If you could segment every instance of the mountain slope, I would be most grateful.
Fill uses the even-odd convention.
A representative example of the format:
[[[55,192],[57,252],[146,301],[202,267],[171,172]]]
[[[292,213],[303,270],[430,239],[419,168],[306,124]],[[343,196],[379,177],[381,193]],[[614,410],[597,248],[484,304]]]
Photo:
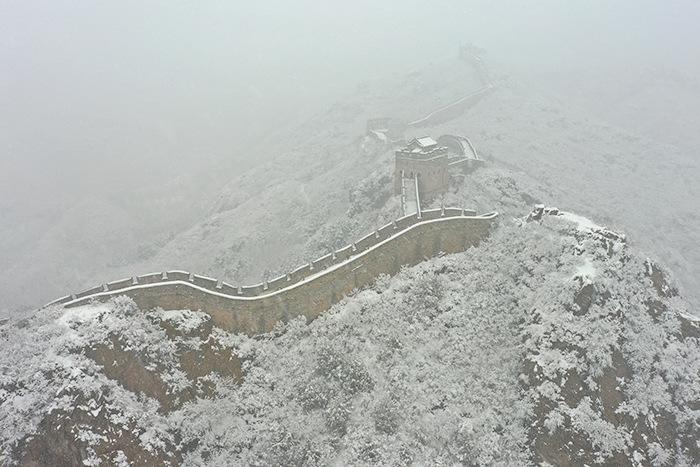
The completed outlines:
[[[502,80],[494,93],[461,117],[431,129],[433,134],[460,133],[468,134],[484,157],[490,158],[492,167],[504,170],[517,186],[544,202],[554,202],[561,207],[592,216],[629,233],[630,241],[652,257],[659,258],[675,273],[686,296],[696,305],[700,303],[700,251],[695,247],[700,237],[700,218],[696,212],[696,201],[700,196],[696,181],[700,175],[700,165],[691,149],[655,139],[652,134],[638,134],[616,125],[559,99],[527,87],[515,80]]]
[[[700,237],[700,217],[694,212],[700,168],[689,149],[615,125],[580,106],[573,106],[553,93],[548,94],[512,78],[499,79],[495,91],[459,117],[440,125],[408,131],[406,136],[457,134],[469,136],[482,156],[489,159],[485,173],[482,169],[455,181],[444,203],[487,211],[495,209],[515,215],[536,202],[552,202],[564,208],[592,216],[629,233],[629,241],[674,271],[686,296],[695,304],[700,303],[697,295],[700,261],[695,245]],[[449,97],[476,88],[465,74],[466,64],[456,61],[430,65],[422,72],[365,88],[317,118],[275,140],[269,147],[280,154],[272,163],[252,169],[228,185],[209,218],[176,237],[151,258],[124,271],[128,276],[135,269],[146,271],[182,267],[236,282],[259,282],[263,275],[286,269],[328,251],[328,245],[334,241],[340,245],[394,217],[399,212],[390,191],[393,174],[393,152],[365,146],[361,137],[366,119],[382,114],[408,120],[429,102],[438,107]],[[456,79],[438,79],[431,71],[431,65]],[[222,264],[241,262],[235,271]],[[269,245],[269,251],[259,250],[259,244]]]
[[[146,191],[127,203],[84,202],[101,222],[76,234],[74,226],[83,224],[86,215],[69,216],[47,232],[32,254],[28,254],[10,268],[10,279],[3,287],[4,308],[36,306],[56,297],[123,277],[168,269],[186,269],[234,283],[256,283],[266,276],[295,267],[390,220],[399,213],[398,201],[391,197],[392,152],[363,144],[366,119],[384,115],[409,121],[479,87],[472,69],[460,59],[426,63],[421,69],[362,84],[355,93],[300,126],[274,130],[245,150],[266,160],[250,167],[231,162],[227,169],[216,169],[205,197],[196,188],[205,169],[195,175],[183,173],[181,182],[171,188],[182,196],[150,205],[143,219],[169,212],[190,210],[165,231],[140,231],[134,227],[133,204],[141,197],[158,200],[163,193]],[[515,78],[499,77],[495,91],[462,116],[438,126],[419,130],[406,136],[452,134],[468,135],[489,163],[485,173],[477,172],[456,183],[447,203],[489,211],[512,207],[515,215],[539,200],[593,216],[630,234],[630,241],[674,270],[685,295],[696,305],[700,262],[695,246],[700,235],[700,222],[693,203],[698,197],[696,180],[700,171],[689,146],[670,145],[688,132],[681,132],[672,139],[658,139],[658,132],[637,133],[657,121],[625,127],[617,126],[630,111],[605,119],[598,108],[589,111],[578,99],[564,100],[561,93],[546,92],[546,80],[540,85],[527,85]],[[93,242],[90,249],[73,247],[57,255],[55,242],[72,232],[76,245]],[[686,85],[671,80],[663,83],[670,91],[689,93]],[[105,235],[113,239],[106,245],[100,239]],[[211,189],[228,179],[222,190]]]
[[[491,464],[572,463],[631,465],[689,465],[698,458],[698,404],[700,400],[700,353],[698,324],[657,265],[635,255],[623,238],[574,215],[536,215],[531,222],[504,220],[489,240],[466,252],[430,260],[350,297],[308,326],[297,320],[262,338],[234,336],[212,327],[206,315],[195,312],[137,311],[128,300],[68,310],[54,309],[3,325],[2,436],[5,455],[29,463],[55,459],[159,464],[169,462],[191,465],[374,463]]]

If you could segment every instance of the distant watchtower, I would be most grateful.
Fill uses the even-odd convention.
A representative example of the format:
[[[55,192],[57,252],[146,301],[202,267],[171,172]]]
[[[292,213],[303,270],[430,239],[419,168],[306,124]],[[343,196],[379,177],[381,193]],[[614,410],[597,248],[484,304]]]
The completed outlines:
[[[421,199],[427,201],[445,193],[449,186],[448,157],[448,148],[441,146],[430,136],[412,139],[407,146],[395,152],[395,194],[400,195],[401,191],[403,178],[417,179]]]

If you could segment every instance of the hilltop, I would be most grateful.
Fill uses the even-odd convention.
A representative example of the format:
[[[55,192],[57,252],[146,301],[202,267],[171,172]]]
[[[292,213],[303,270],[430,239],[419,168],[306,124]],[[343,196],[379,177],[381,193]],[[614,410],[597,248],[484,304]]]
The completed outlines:
[[[690,465],[699,458],[696,408],[700,398],[700,327],[662,268],[631,251],[624,237],[579,216],[551,211],[554,215],[535,213],[528,219],[504,220],[488,240],[466,252],[432,259],[356,293],[310,324],[297,320],[257,338],[233,335],[213,326],[208,315],[194,311],[138,310],[128,298],[66,310],[56,308],[3,324],[2,434],[4,455],[29,463],[112,463],[212,465],[251,464],[405,463],[529,465],[533,462],[632,465]]]

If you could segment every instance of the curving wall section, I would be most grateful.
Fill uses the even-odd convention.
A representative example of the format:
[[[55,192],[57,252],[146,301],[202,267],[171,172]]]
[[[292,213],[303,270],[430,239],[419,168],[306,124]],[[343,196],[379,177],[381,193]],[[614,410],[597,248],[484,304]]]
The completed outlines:
[[[446,122],[459,116],[465,111],[480,101],[486,95],[493,90],[493,85],[489,84],[475,92],[461,98],[445,106],[440,108],[417,120],[408,123],[407,125],[411,127],[418,128],[428,126],[434,126]]]
[[[396,274],[402,266],[415,264],[442,253],[456,253],[476,245],[487,236],[498,214],[493,213],[477,216],[474,211],[455,208],[424,210],[417,215],[405,216],[371,233],[354,243],[268,282],[246,287],[237,287],[218,280],[182,271],[170,271],[143,275],[112,282],[61,298],[49,304],[71,307],[87,304],[94,300],[103,301],[119,295],[126,295],[132,298],[142,310],[151,308],[200,310],[210,315],[215,324],[227,330],[251,335],[271,331],[277,323],[302,315],[311,321],[353,290],[372,283],[379,274]]]

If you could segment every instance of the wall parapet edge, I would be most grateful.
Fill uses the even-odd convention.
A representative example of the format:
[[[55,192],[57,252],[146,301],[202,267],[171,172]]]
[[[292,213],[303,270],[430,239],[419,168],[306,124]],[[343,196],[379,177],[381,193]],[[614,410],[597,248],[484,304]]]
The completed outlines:
[[[367,235],[356,243],[325,255],[271,281],[251,286],[234,286],[223,281],[182,271],[166,271],[123,279],[88,289],[78,294],[65,296],[46,305],[81,306],[94,300],[103,301],[118,295],[126,295],[135,299],[141,308],[160,306],[167,309],[199,309],[210,314],[224,328],[250,334],[267,331],[278,321],[285,321],[300,314],[312,319],[353,290],[369,283],[381,273],[394,274],[404,265],[417,263],[428,257],[446,252],[451,253],[462,251],[477,244],[487,236],[498,214],[471,215],[473,211],[460,208],[444,208],[423,211],[423,217],[419,218],[414,214],[400,218]],[[308,289],[310,295],[322,297],[305,303],[304,289]],[[250,314],[253,308],[265,315],[255,317]],[[241,313],[246,316],[244,322],[239,322]]]

